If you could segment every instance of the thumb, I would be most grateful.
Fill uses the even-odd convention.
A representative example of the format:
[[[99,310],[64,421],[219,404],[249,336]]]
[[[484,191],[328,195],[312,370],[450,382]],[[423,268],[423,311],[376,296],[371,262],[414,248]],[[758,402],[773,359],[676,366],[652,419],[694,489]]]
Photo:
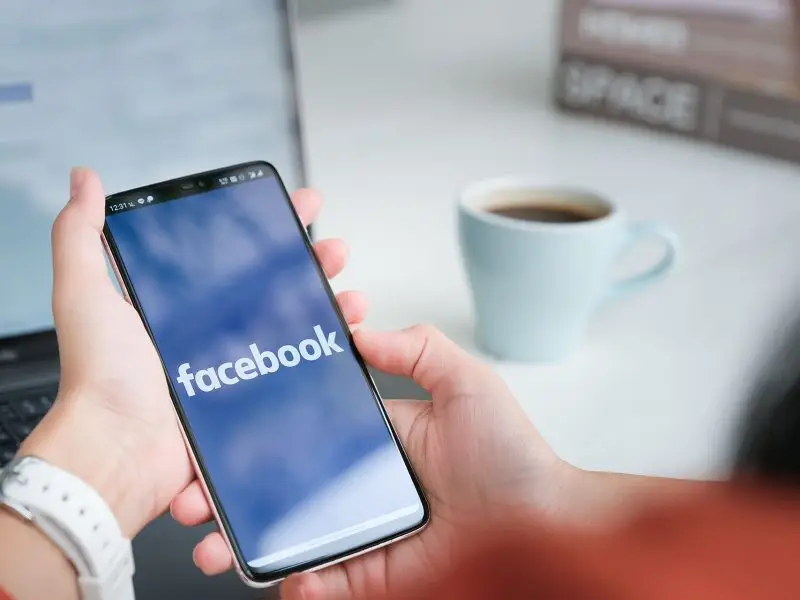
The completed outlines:
[[[101,238],[105,217],[105,198],[101,184],[96,174],[88,169],[74,168],[70,178],[71,197],[55,221],[52,232],[53,266],[53,301],[56,318],[61,311],[94,296],[101,287],[112,285],[108,275]]]
[[[368,364],[383,372],[412,379],[434,397],[453,397],[468,393],[473,393],[495,379],[496,375],[485,364],[468,354],[436,328],[428,325],[419,325],[400,331],[378,332],[361,328],[354,333],[354,338],[361,354]]]

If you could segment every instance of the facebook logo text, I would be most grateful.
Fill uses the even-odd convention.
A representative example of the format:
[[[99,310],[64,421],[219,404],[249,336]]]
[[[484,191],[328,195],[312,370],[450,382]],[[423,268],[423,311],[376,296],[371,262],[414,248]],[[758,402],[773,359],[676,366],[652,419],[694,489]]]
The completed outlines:
[[[275,352],[269,351],[262,352],[255,343],[249,345],[250,356],[243,357],[233,362],[226,362],[216,367],[207,367],[192,374],[190,363],[183,363],[178,368],[177,382],[183,385],[189,398],[195,396],[197,389],[205,393],[221,389],[222,386],[233,386],[244,380],[250,380],[277,372],[281,367],[292,368],[297,366],[303,361],[313,362],[325,356],[342,353],[343,349],[336,343],[336,332],[325,334],[320,326],[313,326],[315,337],[302,340],[297,346],[284,345]]]

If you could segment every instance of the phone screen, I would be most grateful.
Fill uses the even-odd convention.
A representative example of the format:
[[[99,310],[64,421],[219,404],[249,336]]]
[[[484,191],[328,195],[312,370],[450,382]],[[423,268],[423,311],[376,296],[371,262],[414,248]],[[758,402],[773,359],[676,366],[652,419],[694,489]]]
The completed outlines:
[[[177,408],[242,569],[256,580],[289,570],[323,563],[415,530],[423,525],[428,512],[417,482],[387,420],[372,382],[353,346],[349,334],[277,173],[267,163],[255,163],[181,182],[170,182],[110,197],[107,204],[106,237],[129,294],[151,334],[167,374]]]

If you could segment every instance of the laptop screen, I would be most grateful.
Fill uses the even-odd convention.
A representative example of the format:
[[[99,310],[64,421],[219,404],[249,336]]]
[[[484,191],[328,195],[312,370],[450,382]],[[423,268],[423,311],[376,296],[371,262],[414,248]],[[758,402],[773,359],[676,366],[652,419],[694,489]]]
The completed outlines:
[[[192,0],[69,0],[5,0],[0,3],[0,292],[0,338],[47,330],[52,327],[50,233],[52,221],[68,198],[68,172],[73,165],[90,166],[99,172],[108,193],[231,164],[261,159],[274,163],[290,188],[303,184],[302,161],[286,0]]]

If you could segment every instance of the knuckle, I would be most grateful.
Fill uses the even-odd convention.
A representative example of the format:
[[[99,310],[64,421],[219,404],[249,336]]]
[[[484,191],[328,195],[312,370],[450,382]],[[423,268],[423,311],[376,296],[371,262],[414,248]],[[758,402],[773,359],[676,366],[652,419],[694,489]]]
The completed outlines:
[[[60,211],[53,223],[51,231],[53,239],[57,239],[64,228],[68,226],[69,214],[66,208]]]
[[[55,242],[65,237],[73,226],[75,218],[73,211],[68,205],[60,211],[53,223],[51,230],[52,241]]]
[[[412,334],[426,339],[433,340],[443,337],[443,335],[437,327],[431,324],[418,324],[409,328],[408,332]]]

